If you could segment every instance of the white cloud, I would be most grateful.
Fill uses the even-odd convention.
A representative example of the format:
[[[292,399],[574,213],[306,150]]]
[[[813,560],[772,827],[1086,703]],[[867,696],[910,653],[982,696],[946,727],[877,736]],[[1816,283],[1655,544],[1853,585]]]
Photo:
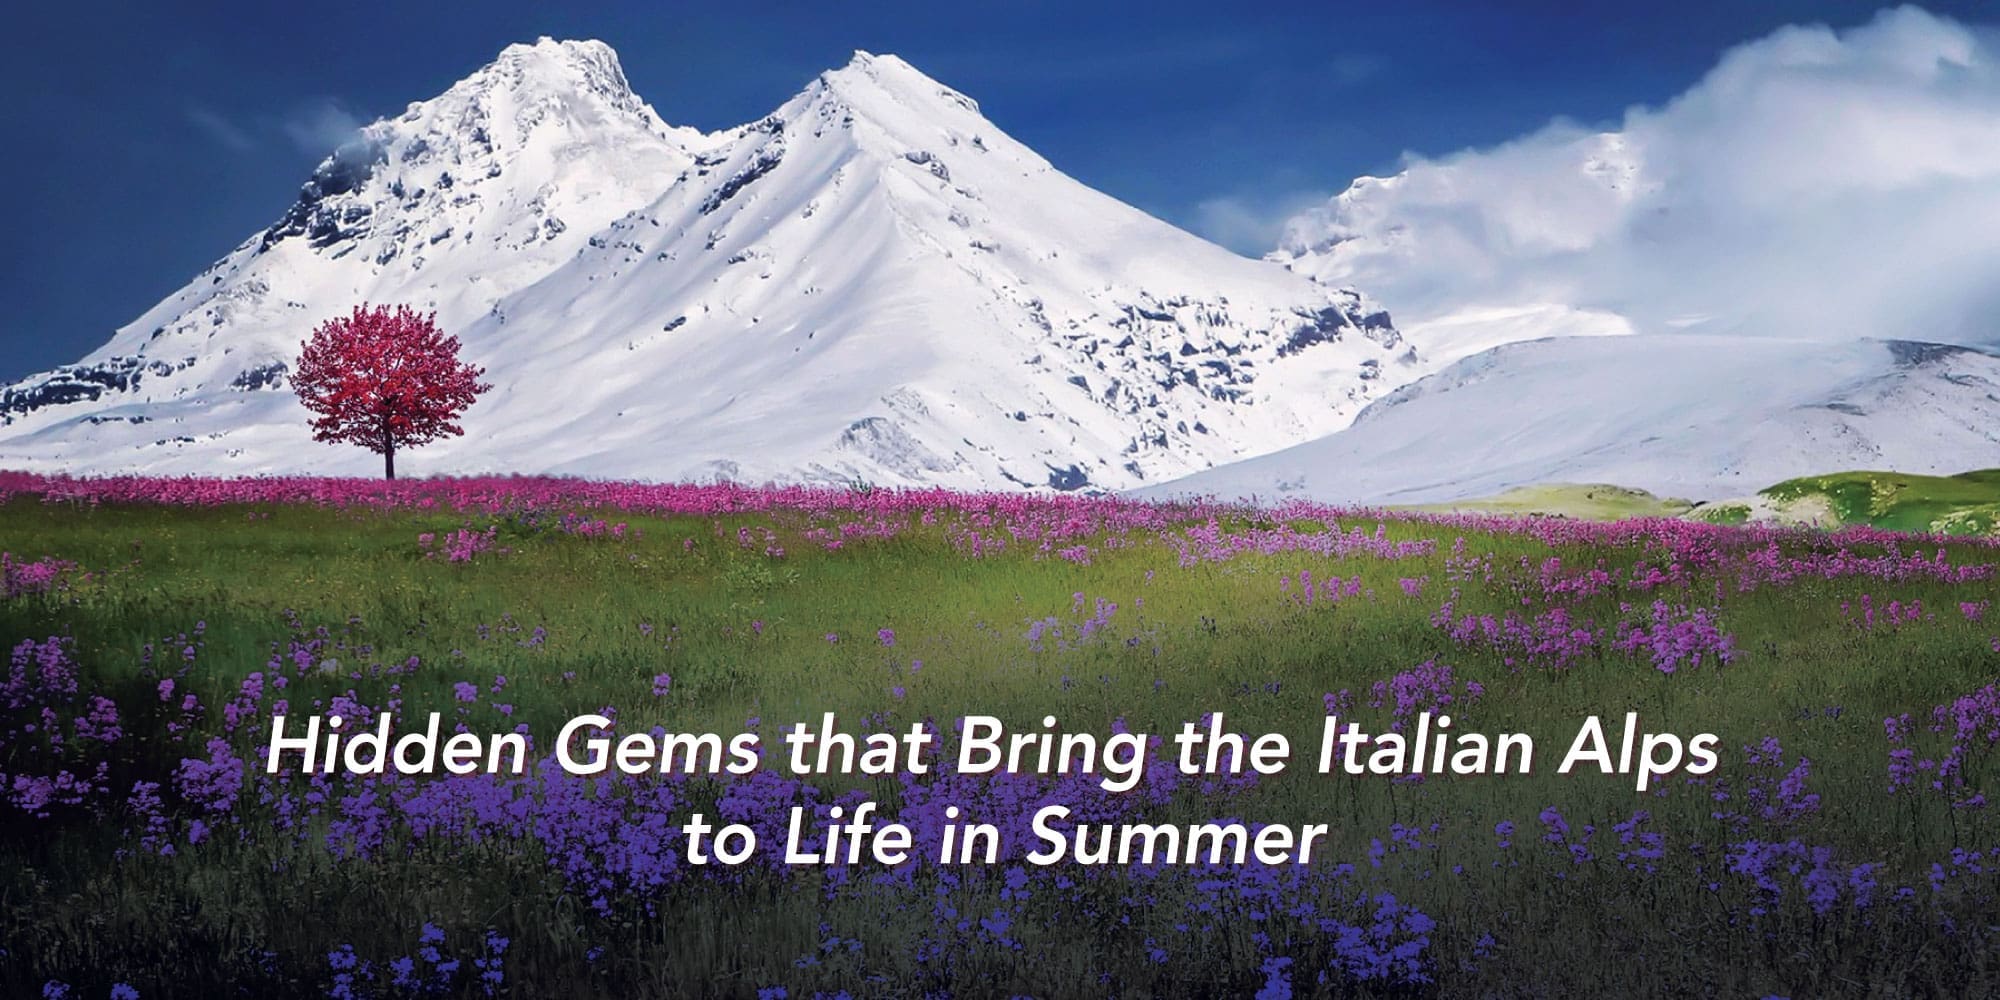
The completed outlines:
[[[1251,256],[1260,256],[1273,246],[1285,232],[1287,222],[1302,212],[1324,201],[1326,196],[1323,192],[1295,192],[1278,195],[1233,194],[1214,197],[1197,203],[1185,222],[1186,228],[1212,242]]]
[[[192,124],[218,144],[233,151],[246,151],[257,146],[256,140],[246,131],[217,112],[201,106],[191,106],[185,109],[185,115]]]
[[[1333,79],[1339,86],[1353,86],[1376,77],[1388,68],[1388,60],[1379,54],[1366,52],[1349,52],[1335,55],[1327,64]]]
[[[281,124],[282,130],[302,152],[317,155],[330,154],[353,138],[364,122],[334,99],[326,98],[304,104],[285,117]]]
[[[1358,181],[1349,191],[1286,225],[1285,250],[1312,255],[1297,266],[1372,293],[1402,319],[1418,321],[1470,307],[1548,303],[1619,312],[1643,330],[1703,329],[1818,337],[1891,336],[1982,344],[2000,340],[2000,35],[1905,7],[1849,31],[1794,26],[1728,51],[1699,83],[1660,108],[1633,108],[1614,132],[1598,133],[1560,122],[1504,145],[1431,159],[1411,156],[1395,179]]]

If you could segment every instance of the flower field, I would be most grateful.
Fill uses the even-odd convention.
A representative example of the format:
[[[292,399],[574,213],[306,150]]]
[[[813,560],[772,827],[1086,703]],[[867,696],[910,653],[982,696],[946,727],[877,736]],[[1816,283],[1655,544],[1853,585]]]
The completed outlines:
[[[0,996],[870,996],[1992,995],[2000,985],[2000,607],[2000,544],[1974,538],[1725,526],[1662,518],[1611,522],[924,492],[643,485],[536,479],[401,481],[68,479],[0,474]],[[1106,791],[1094,775],[928,773],[798,779],[771,761],[741,776],[576,776],[554,765],[554,736],[569,718],[597,712],[619,733],[776,731],[829,712],[852,734],[928,729],[946,762],[965,714],[1093,732],[1170,733],[1219,713],[1236,733],[1281,733],[1314,750],[1328,714],[1386,732],[1447,711],[1457,731],[1527,733],[1543,750],[1528,774],[1182,774],[1160,759],[1130,791]],[[534,759],[523,773],[414,776],[263,768],[273,715],[371,717],[387,711],[402,729],[440,712],[446,729],[527,735]],[[1327,823],[1310,864],[1031,864],[1033,815],[1050,803],[1070,805],[1078,824]],[[691,865],[680,824],[697,811],[783,844],[794,805],[827,819],[866,800],[916,832],[910,862],[791,866],[767,851],[739,866]],[[1648,733],[1716,734],[1719,767],[1655,779],[1553,768],[1586,716],[1616,728],[1629,712]],[[964,813],[1001,831],[995,864],[936,864],[948,817]]]

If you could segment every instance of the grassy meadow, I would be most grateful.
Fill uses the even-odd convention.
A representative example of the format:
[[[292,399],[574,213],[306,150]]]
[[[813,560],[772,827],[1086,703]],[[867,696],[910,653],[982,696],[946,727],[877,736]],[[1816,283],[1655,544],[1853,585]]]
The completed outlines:
[[[313,502],[248,488],[197,501],[30,480],[0,501],[0,549],[10,554],[0,636],[14,652],[0,722],[0,994],[447,996],[1107,996],[1857,996],[1978,995],[2000,990],[2000,836],[1984,796],[1997,793],[2000,551],[1982,539],[1719,526],[1664,519],[1595,524],[1566,519],[873,494],[756,495],[721,503],[657,488],[622,499],[545,482],[465,493],[418,483]],[[1039,778],[788,777],[771,754],[755,779],[266,776],[260,751],[279,701],[296,717],[364,705],[407,721],[434,710],[480,734],[526,727],[542,756],[566,719],[611,707],[620,731],[777,731],[832,711],[850,732],[892,731],[990,713],[1015,726],[1169,734],[1214,712],[1235,732],[1289,734],[1293,768],[1258,780],[1159,779],[1122,796]],[[949,801],[1010,830],[1007,856],[996,866],[690,867],[675,826],[690,810],[741,818],[773,849],[789,807],[864,800],[920,823]],[[1053,796],[1117,821],[1331,823],[1311,866],[1027,866],[1022,810]],[[1328,711],[1377,731],[1447,710],[1458,732],[1533,734],[1535,773],[1403,779],[1313,772]],[[1716,734],[1720,767],[1635,791],[1631,774],[1554,773],[1583,718],[1629,713],[1650,733]]]

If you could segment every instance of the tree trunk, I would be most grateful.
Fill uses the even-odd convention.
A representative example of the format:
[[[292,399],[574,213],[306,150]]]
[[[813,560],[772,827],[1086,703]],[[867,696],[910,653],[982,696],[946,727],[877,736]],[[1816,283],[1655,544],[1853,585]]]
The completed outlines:
[[[379,421],[376,430],[380,445],[380,451],[384,458],[384,479],[393,481],[395,477],[395,467],[394,463],[396,440],[391,421],[391,412],[386,410],[378,415]]]

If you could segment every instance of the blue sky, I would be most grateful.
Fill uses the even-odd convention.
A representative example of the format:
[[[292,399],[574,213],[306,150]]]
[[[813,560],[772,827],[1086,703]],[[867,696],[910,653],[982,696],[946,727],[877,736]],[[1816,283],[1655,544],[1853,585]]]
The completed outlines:
[[[0,114],[10,153],[0,159],[0,189],[10,193],[0,271],[0,381],[73,360],[282,212],[341,130],[433,95],[490,59],[505,44],[542,35],[603,38],[620,52],[633,87],[671,122],[713,130],[761,116],[856,48],[895,53],[978,100],[990,118],[1079,180],[1248,253],[1266,248],[1273,219],[1342,188],[1354,175],[1392,171],[1405,151],[1432,155],[1503,141],[1557,118],[1609,122],[1632,104],[1661,102],[1695,83],[1723,49],[1789,23],[1861,24],[1882,5],[1834,0],[1705,0],[1677,4],[1444,2],[1260,3],[757,4],[560,5],[509,0],[475,5],[217,3],[198,13],[84,2],[17,4],[12,11]],[[1928,9],[1978,22],[1986,3],[1932,3]]]

